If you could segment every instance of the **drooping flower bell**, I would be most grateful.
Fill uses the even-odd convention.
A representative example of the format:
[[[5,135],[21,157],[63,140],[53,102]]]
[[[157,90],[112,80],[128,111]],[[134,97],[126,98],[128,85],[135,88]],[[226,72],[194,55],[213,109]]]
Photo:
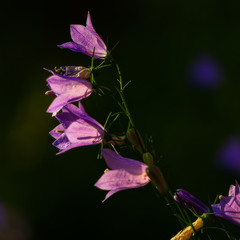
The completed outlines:
[[[54,117],[57,113],[59,111],[66,105],[73,102],[78,101],[89,96],[92,92],[92,88],[91,83],[85,80],[86,79],[82,79],[75,77],[70,77],[57,74],[50,70],[47,70],[52,73],[52,77],[51,75],[48,79],[47,78],[48,86],[51,90],[46,93],[47,94],[51,93],[56,95],[56,97],[51,104],[47,110],[47,112],[52,113]]]
[[[87,21],[86,22],[86,27],[82,25],[71,25],[70,28],[71,37],[73,41],[74,42],[68,42],[58,46],[61,48],[67,48],[71,50],[76,52],[80,52],[94,58],[104,58],[107,54],[107,48],[105,44],[98,34],[97,34],[92,25],[90,14],[88,11]]]
[[[69,104],[64,107],[63,108],[61,113],[57,114],[56,118],[59,120],[60,124],[49,133],[56,139],[53,144],[55,147],[59,148],[60,152],[58,154],[66,151],[73,148],[81,146],[90,145],[100,144],[102,142],[104,135],[104,127],[99,123],[88,115],[85,111],[83,107],[79,101],[79,107],[72,104]]]
[[[116,152],[109,149],[102,149],[102,153],[105,160],[110,170],[106,170],[104,173],[96,183],[95,186],[100,189],[109,191],[103,201],[107,199],[112,195],[117,192],[121,190],[136,188],[144,186],[149,183],[150,180],[146,173],[146,170],[148,166],[144,163],[131,159],[122,157]]]
[[[232,185],[230,187],[229,192],[227,197],[221,196],[220,199],[220,203],[218,204],[213,204],[212,207],[214,214],[214,215],[225,219],[239,226],[240,226],[240,188],[238,183],[236,180],[236,186]]]
[[[175,201],[176,201],[183,205],[184,207],[189,209],[195,212],[199,215],[201,215],[210,211],[208,207],[195,197],[185,190],[181,189],[177,189],[177,190],[174,196]]]

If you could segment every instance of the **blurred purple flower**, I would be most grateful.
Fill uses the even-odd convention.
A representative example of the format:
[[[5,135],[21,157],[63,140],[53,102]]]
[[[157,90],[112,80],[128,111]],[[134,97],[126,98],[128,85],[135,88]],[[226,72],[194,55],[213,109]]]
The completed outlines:
[[[240,175],[240,138],[233,136],[228,139],[223,143],[221,148],[218,153],[217,158],[218,163],[219,167],[232,173],[236,173],[236,174]]]
[[[85,111],[83,107],[79,101],[79,107],[72,104],[69,104],[62,108],[62,112],[55,117],[59,120],[60,124],[49,133],[57,140],[52,144],[56,147],[59,148],[60,152],[58,154],[62,153],[70,149],[81,146],[98,144],[102,142],[104,135],[104,129],[102,125],[88,115]]]
[[[236,186],[232,185],[230,187],[229,192],[227,197],[220,196],[220,203],[218,204],[213,204],[212,207],[213,211],[215,216],[221,217],[235,224],[240,226],[240,190],[238,182],[236,180]]]
[[[181,189],[178,189],[175,194],[174,197],[175,200],[183,205],[184,207],[189,209],[195,212],[200,215],[204,214],[205,213],[209,212],[209,208],[199,200],[195,197],[185,190]]]
[[[195,59],[191,64],[188,70],[188,76],[190,84],[198,88],[203,89],[213,89],[219,86],[220,86],[221,83],[223,79],[223,72],[219,64],[215,59],[211,57],[206,55],[202,55]]]
[[[107,54],[107,49],[105,44],[98,34],[97,34],[92,25],[90,14],[88,11],[87,21],[86,22],[86,27],[82,25],[71,25],[70,27],[71,37],[73,41],[74,42],[68,42],[58,46],[61,48],[68,48],[73,51],[80,52],[94,58],[104,58]]]
[[[52,90],[45,93],[47,94],[51,93],[56,95],[57,96],[53,101],[49,107],[47,111],[47,112],[52,113],[54,117],[57,113],[59,111],[66,105],[73,102],[78,101],[89,96],[92,92],[92,90],[91,83],[83,79],[78,78],[74,77],[63,76],[55,73],[49,70],[48,71],[54,74],[47,79],[48,85],[48,87]]]
[[[105,160],[108,166],[111,170],[107,169],[104,173],[96,183],[95,186],[103,190],[107,190],[109,191],[103,201],[107,199],[112,195],[117,192],[121,190],[136,188],[141,187],[149,183],[150,180],[146,173],[147,165],[141,162],[134,160],[122,157],[116,152],[109,149],[102,149],[102,153]]]

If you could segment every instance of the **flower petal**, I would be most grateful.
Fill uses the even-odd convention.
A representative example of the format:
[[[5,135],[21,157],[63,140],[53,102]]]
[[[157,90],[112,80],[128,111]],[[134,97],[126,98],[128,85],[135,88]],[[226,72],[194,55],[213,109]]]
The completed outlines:
[[[98,34],[96,32],[92,24],[90,13],[89,11],[88,14],[86,22],[86,28],[96,35],[96,36],[100,38]]]
[[[75,52],[81,52],[85,54],[87,53],[85,52],[87,52],[85,47],[74,42],[67,42],[65,43],[57,46],[61,48],[66,48],[71,50]]]
[[[240,226],[240,200],[239,185],[237,181],[236,182],[236,186],[232,185],[230,187],[229,192],[229,196],[226,197],[222,196],[219,204],[216,204],[212,205],[213,212],[215,216],[221,217],[226,219],[226,220],[230,221],[235,224]]]
[[[104,173],[96,183],[95,186],[103,190],[110,190],[110,191],[107,195],[104,201],[113,194],[118,191],[128,189],[136,188],[144,186],[148,183],[149,183],[149,179],[145,176],[143,174],[139,175],[134,175],[123,169],[119,169],[117,170],[110,170]]]
[[[62,124],[60,124],[48,133],[50,134],[50,135],[56,139],[57,139],[63,134],[60,132],[65,130],[65,129]]]
[[[81,79],[73,77],[62,76],[54,73],[54,74],[47,79],[49,87],[50,87],[57,96],[51,104],[46,112],[53,113],[53,116],[66,105],[75,101],[77,101],[87,97],[92,93],[91,83],[83,79]]]
[[[117,153],[109,149],[102,149],[102,153],[105,160],[109,168],[114,169],[124,169],[130,173],[136,175],[138,175],[146,172],[147,165],[141,162],[127,158],[125,158],[121,156]]]
[[[87,120],[82,119],[78,119],[78,120],[74,122],[67,128],[65,132],[70,142],[79,144],[79,146],[89,145],[101,143],[103,138],[103,134],[104,134],[103,130],[99,128],[95,125],[86,121]]]

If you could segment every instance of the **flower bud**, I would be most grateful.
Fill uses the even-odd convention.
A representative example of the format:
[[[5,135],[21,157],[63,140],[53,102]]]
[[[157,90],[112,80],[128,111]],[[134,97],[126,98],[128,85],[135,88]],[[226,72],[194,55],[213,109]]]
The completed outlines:
[[[143,161],[148,165],[152,165],[154,162],[152,154],[148,152],[144,153],[142,157],[143,157]]]
[[[84,79],[88,79],[90,75],[89,68],[88,68],[81,66],[63,66],[59,68],[55,68],[55,71],[61,75],[66,76],[79,78]]]
[[[127,131],[126,135],[130,143],[141,153],[143,153],[145,150],[145,145],[143,140],[138,130],[134,129],[135,128],[131,128]]]
[[[195,197],[185,190],[181,189],[177,189],[177,190],[174,196],[175,201],[182,204],[184,207],[189,209],[195,212],[200,215],[201,215],[210,211],[208,207]]]
[[[152,183],[161,194],[163,195],[167,194],[167,189],[168,191],[167,185],[165,181],[164,177],[160,169],[155,165],[150,165],[146,170],[146,172],[148,176],[151,180]]]

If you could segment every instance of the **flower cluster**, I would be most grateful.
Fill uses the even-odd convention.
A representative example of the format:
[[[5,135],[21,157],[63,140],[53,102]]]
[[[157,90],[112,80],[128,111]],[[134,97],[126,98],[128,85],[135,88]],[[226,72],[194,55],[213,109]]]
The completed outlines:
[[[89,145],[101,145],[101,155],[104,159],[108,168],[104,172],[95,184],[97,188],[108,191],[104,201],[118,191],[142,187],[151,182],[161,195],[165,196],[169,206],[176,204],[178,208],[187,208],[196,215],[199,216],[197,220],[176,235],[173,239],[190,239],[193,233],[203,227],[203,215],[220,217],[232,222],[240,227],[240,189],[237,180],[235,186],[231,186],[229,192],[229,197],[220,197],[220,204],[212,204],[212,210],[195,197],[185,190],[181,189],[177,190],[174,197],[168,188],[163,175],[159,167],[155,165],[156,152],[151,137],[144,141],[136,127],[127,105],[124,95],[124,90],[128,84],[123,84],[122,77],[119,66],[112,58],[104,42],[96,32],[93,27],[91,20],[90,13],[88,13],[86,26],[80,25],[71,25],[70,29],[72,41],[63,44],[58,47],[63,48],[67,48],[73,51],[83,53],[91,58],[91,66],[86,67],[80,66],[64,66],[57,68],[53,71],[46,69],[52,75],[46,79],[49,90],[45,94],[56,96],[46,111],[59,121],[59,125],[49,132],[54,139],[53,145],[60,150],[57,154],[63,153],[73,148]],[[105,90],[109,92],[120,108],[117,112],[109,114],[104,126],[87,114],[84,108],[81,100],[90,98],[92,94],[98,93],[101,96],[105,94]],[[114,88],[118,96],[113,96],[113,91],[107,87],[101,88],[94,79],[95,72],[110,66],[114,66],[117,70],[119,87]],[[110,127],[120,116],[124,116],[128,121],[127,127],[123,130],[124,134],[120,135],[110,132]],[[118,152],[123,148],[133,151],[139,159],[137,160],[121,156]],[[200,63],[200,69],[206,69],[206,76],[208,80],[208,69],[204,64]],[[101,61],[101,63],[95,67],[93,61]],[[108,125],[108,120],[113,117],[112,122]],[[169,203],[169,199],[173,200],[173,203]]]
[[[213,204],[211,205],[213,213],[215,216],[223,218],[234,223],[235,224],[240,226],[240,188],[238,183],[236,180],[236,185],[231,185],[229,191],[228,196],[226,197],[220,196],[220,203],[218,204]],[[196,214],[201,215],[205,214],[210,213],[210,209],[208,207],[195,197],[185,190],[181,189],[178,189],[174,195],[174,199],[185,207],[195,212]]]
[[[92,73],[90,68],[79,66],[67,66],[56,68],[55,72],[48,70],[52,75],[46,79],[50,90],[46,92],[46,95],[55,95],[55,98],[47,110],[50,113],[61,123],[50,132],[50,135],[55,138],[53,145],[59,149],[58,155],[73,148],[88,145],[100,144],[105,142],[105,134],[108,134],[105,128],[98,122],[87,114],[80,100],[88,97],[93,93],[92,84],[88,79]],[[97,188],[109,191],[104,200],[105,200],[117,191],[145,186],[150,180],[146,172],[148,165],[138,161],[120,156],[115,149],[103,148],[102,154],[110,170],[105,171],[95,185]],[[108,54],[106,46],[103,41],[93,28],[91,20],[90,13],[88,13],[86,27],[81,25],[71,25],[71,35],[73,42],[68,42],[58,46],[61,48],[68,48],[73,51],[81,52],[93,58],[105,58]],[[113,136],[108,142],[109,146],[116,144],[121,145],[125,137],[119,137]],[[134,134],[128,134],[130,139]],[[77,105],[73,104],[78,101]]]

